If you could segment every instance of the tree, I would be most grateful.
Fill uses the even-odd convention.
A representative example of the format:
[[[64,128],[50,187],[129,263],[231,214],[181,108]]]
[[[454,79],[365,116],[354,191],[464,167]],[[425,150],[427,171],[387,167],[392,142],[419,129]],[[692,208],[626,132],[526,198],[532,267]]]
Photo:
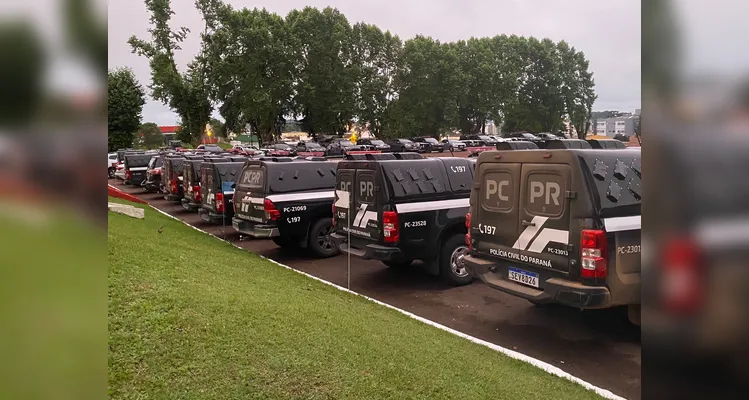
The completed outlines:
[[[592,106],[597,98],[594,89],[593,73],[589,69],[589,63],[582,52],[576,51],[574,47],[570,47],[563,41],[558,44],[558,48],[563,66],[562,73],[563,88],[562,88],[566,113],[570,123],[570,127],[575,129],[579,139],[585,139],[590,127],[592,118]]]
[[[398,62],[402,49],[402,43],[399,37],[388,32],[383,32],[376,26],[358,22],[352,29],[353,53],[353,64],[356,69],[355,94],[356,107],[355,114],[360,124],[368,126],[370,132],[378,137],[382,136],[382,130],[386,113],[396,95],[396,89],[394,80],[398,67]]]
[[[225,124],[219,120],[215,118],[211,118],[209,122],[213,130],[214,134],[220,136],[218,137],[227,138],[228,132],[226,129]]]
[[[152,122],[148,122],[141,125],[139,131],[139,135],[141,139],[144,146],[149,149],[159,148],[165,144],[165,138],[158,125]]]
[[[121,68],[108,72],[108,147],[110,151],[132,146],[134,134],[140,126],[142,109],[145,102],[145,93],[130,68]]]
[[[185,73],[180,73],[174,59],[175,52],[181,49],[180,45],[185,39],[190,31],[185,26],[173,32],[169,25],[173,13],[169,0],[144,0],[150,15],[150,22],[152,26],[149,30],[151,41],[142,40],[132,36],[128,41],[134,53],[146,57],[150,62],[152,83],[149,87],[153,98],[169,106],[180,118],[182,128],[176,137],[186,143],[195,143],[199,140],[210,117],[212,106],[208,98],[208,89],[205,78],[206,58],[202,52],[189,64]]]
[[[211,87],[211,99],[222,104],[219,110],[226,121],[226,129],[235,131],[247,125],[266,142],[280,135],[281,131],[278,121],[290,112],[293,89],[294,58],[295,54],[284,19],[265,10],[253,9],[234,10],[227,6],[208,2],[202,5],[202,12],[209,20],[210,32],[205,36],[206,53],[211,65],[208,71],[208,81]]]
[[[17,22],[4,22],[0,27],[0,59],[4,60],[0,66],[0,89],[4,95],[0,103],[0,124],[5,126],[28,123],[37,109],[42,95],[43,69],[45,59],[43,45],[34,28],[27,23]]]
[[[405,42],[400,63],[401,67],[395,77],[395,83],[398,93],[398,99],[392,104],[393,110],[389,113],[388,130],[397,135],[409,135],[422,134],[436,136],[442,131],[450,126],[455,117],[454,95],[457,79],[454,72],[455,60],[455,52],[449,50],[449,46],[429,37],[418,36]]]
[[[292,48],[296,49],[293,109],[295,115],[303,116],[301,122],[304,130],[313,136],[319,133],[330,133],[343,134],[347,129],[356,112],[354,88],[358,71],[352,62],[352,29],[346,17],[337,10],[329,7],[321,11],[311,7],[306,7],[302,10],[293,10],[287,15],[286,20],[293,41]]]

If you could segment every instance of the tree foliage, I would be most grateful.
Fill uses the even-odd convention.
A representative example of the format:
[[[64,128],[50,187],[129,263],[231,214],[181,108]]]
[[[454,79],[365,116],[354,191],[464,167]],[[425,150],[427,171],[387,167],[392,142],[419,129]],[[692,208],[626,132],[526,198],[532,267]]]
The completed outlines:
[[[121,68],[108,72],[108,145],[109,151],[132,146],[134,135],[140,126],[142,109],[145,102],[145,95],[144,91],[132,72],[129,68]]]
[[[219,110],[226,123],[226,129],[238,132],[247,125],[266,142],[281,134],[278,121],[290,112],[293,86],[294,56],[290,35],[282,18],[265,10],[249,9],[234,10],[230,7],[214,2],[203,2],[200,7],[209,24],[209,31],[204,38],[206,53],[210,65],[207,76],[211,91],[211,99],[223,105]]]
[[[286,117],[299,117],[301,129],[311,134],[343,134],[354,122],[380,137],[423,135],[438,135],[458,130],[464,133],[481,133],[490,119],[507,131],[560,132],[568,125],[583,137],[590,127],[592,106],[596,99],[593,76],[584,54],[565,42],[505,35],[443,43],[427,36],[417,36],[404,42],[396,35],[364,22],[351,25],[343,14],[334,8],[293,10],[284,18],[263,9],[235,9],[219,0],[195,0],[205,22],[201,51],[184,74],[179,73],[174,63],[174,53],[186,36],[187,29],[171,30],[168,25],[172,13],[168,0],[145,0],[151,15],[151,43],[131,38],[133,50],[149,58],[152,67],[153,97],[170,105],[180,116],[185,132],[192,134],[209,120],[211,102],[216,104],[228,131],[238,132],[248,127],[264,141],[271,140],[283,131]]]
[[[293,10],[287,15],[286,20],[292,41],[292,47],[295,51],[295,76],[294,95],[292,103],[294,114],[303,116],[301,121],[303,129],[313,135],[320,133],[332,133],[341,134],[346,131],[356,112],[355,82],[358,70],[353,63],[354,53],[352,28],[345,16],[336,9],[328,7],[321,11],[311,7],[306,7],[302,10]]]
[[[402,43],[399,37],[392,34],[388,31],[384,32],[376,26],[363,23],[357,23],[352,30],[353,55],[352,62],[356,70],[354,86],[355,109],[354,114],[359,123],[368,126],[369,130],[376,135],[381,136],[386,114],[396,95],[395,76],[398,70],[399,56],[402,50]]]
[[[205,74],[206,58],[202,51],[194,60],[188,64],[186,72],[182,73],[178,70],[174,57],[176,51],[181,50],[181,45],[190,30],[184,26],[173,32],[169,24],[173,13],[169,0],[144,0],[150,15],[150,41],[139,39],[133,36],[128,41],[135,53],[148,59],[151,69],[151,93],[152,97],[168,106],[180,117],[182,129],[178,132],[177,138],[187,143],[195,143],[200,139],[213,108],[209,100]]]
[[[45,58],[43,44],[34,27],[24,22],[4,22],[0,27],[0,58],[4,61],[0,65],[0,89],[4,95],[0,103],[0,124],[4,126],[9,125],[24,124],[33,118],[42,97],[43,69]]]
[[[153,149],[161,147],[165,144],[165,138],[159,127],[156,123],[148,122],[141,125],[139,129],[139,136],[142,141],[142,145],[148,149]]]

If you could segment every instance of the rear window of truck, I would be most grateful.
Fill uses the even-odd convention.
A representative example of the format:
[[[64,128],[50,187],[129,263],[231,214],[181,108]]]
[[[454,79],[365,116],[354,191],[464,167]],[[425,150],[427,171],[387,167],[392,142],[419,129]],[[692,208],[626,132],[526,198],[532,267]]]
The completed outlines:
[[[246,187],[260,189],[264,188],[264,171],[259,168],[246,168],[243,173],[240,179],[240,185]]]

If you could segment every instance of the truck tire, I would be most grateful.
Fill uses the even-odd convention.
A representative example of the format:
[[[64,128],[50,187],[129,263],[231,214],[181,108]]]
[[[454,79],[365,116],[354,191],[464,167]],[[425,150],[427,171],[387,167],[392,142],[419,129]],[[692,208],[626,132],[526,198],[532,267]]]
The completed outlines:
[[[339,254],[340,251],[329,235],[333,232],[332,218],[322,218],[313,223],[308,235],[308,249],[316,256],[322,258],[327,258]]]
[[[109,168],[108,171],[108,178],[110,179],[114,179],[115,177],[115,169],[113,168]]]
[[[465,243],[465,235],[461,234],[455,234],[445,240],[438,260],[440,275],[447,283],[453,286],[461,286],[469,284],[473,281],[473,277],[468,271],[463,263],[462,258],[468,254],[468,248]]]

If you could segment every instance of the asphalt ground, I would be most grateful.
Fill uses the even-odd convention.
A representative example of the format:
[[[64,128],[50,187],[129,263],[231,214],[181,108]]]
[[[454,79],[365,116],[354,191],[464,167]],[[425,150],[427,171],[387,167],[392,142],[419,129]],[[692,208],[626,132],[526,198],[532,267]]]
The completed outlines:
[[[583,311],[563,306],[536,307],[524,300],[490,288],[477,281],[464,287],[451,287],[425,272],[416,265],[409,269],[395,272],[376,261],[351,258],[350,269],[345,254],[326,259],[316,259],[301,251],[292,252],[279,248],[270,240],[258,240],[239,235],[231,226],[231,221],[227,221],[225,226],[206,223],[195,213],[185,211],[179,203],[167,201],[160,194],[145,194],[140,187],[122,186],[121,181],[109,180],[110,184],[146,201],[152,206],[178,218],[191,225],[236,244],[241,247],[312,275],[486,341],[514,350],[556,366],[573,375],[628,399],[639,399],[641,386],[641,352],[640,329],[627,321],[626,309],[592,310]]]

